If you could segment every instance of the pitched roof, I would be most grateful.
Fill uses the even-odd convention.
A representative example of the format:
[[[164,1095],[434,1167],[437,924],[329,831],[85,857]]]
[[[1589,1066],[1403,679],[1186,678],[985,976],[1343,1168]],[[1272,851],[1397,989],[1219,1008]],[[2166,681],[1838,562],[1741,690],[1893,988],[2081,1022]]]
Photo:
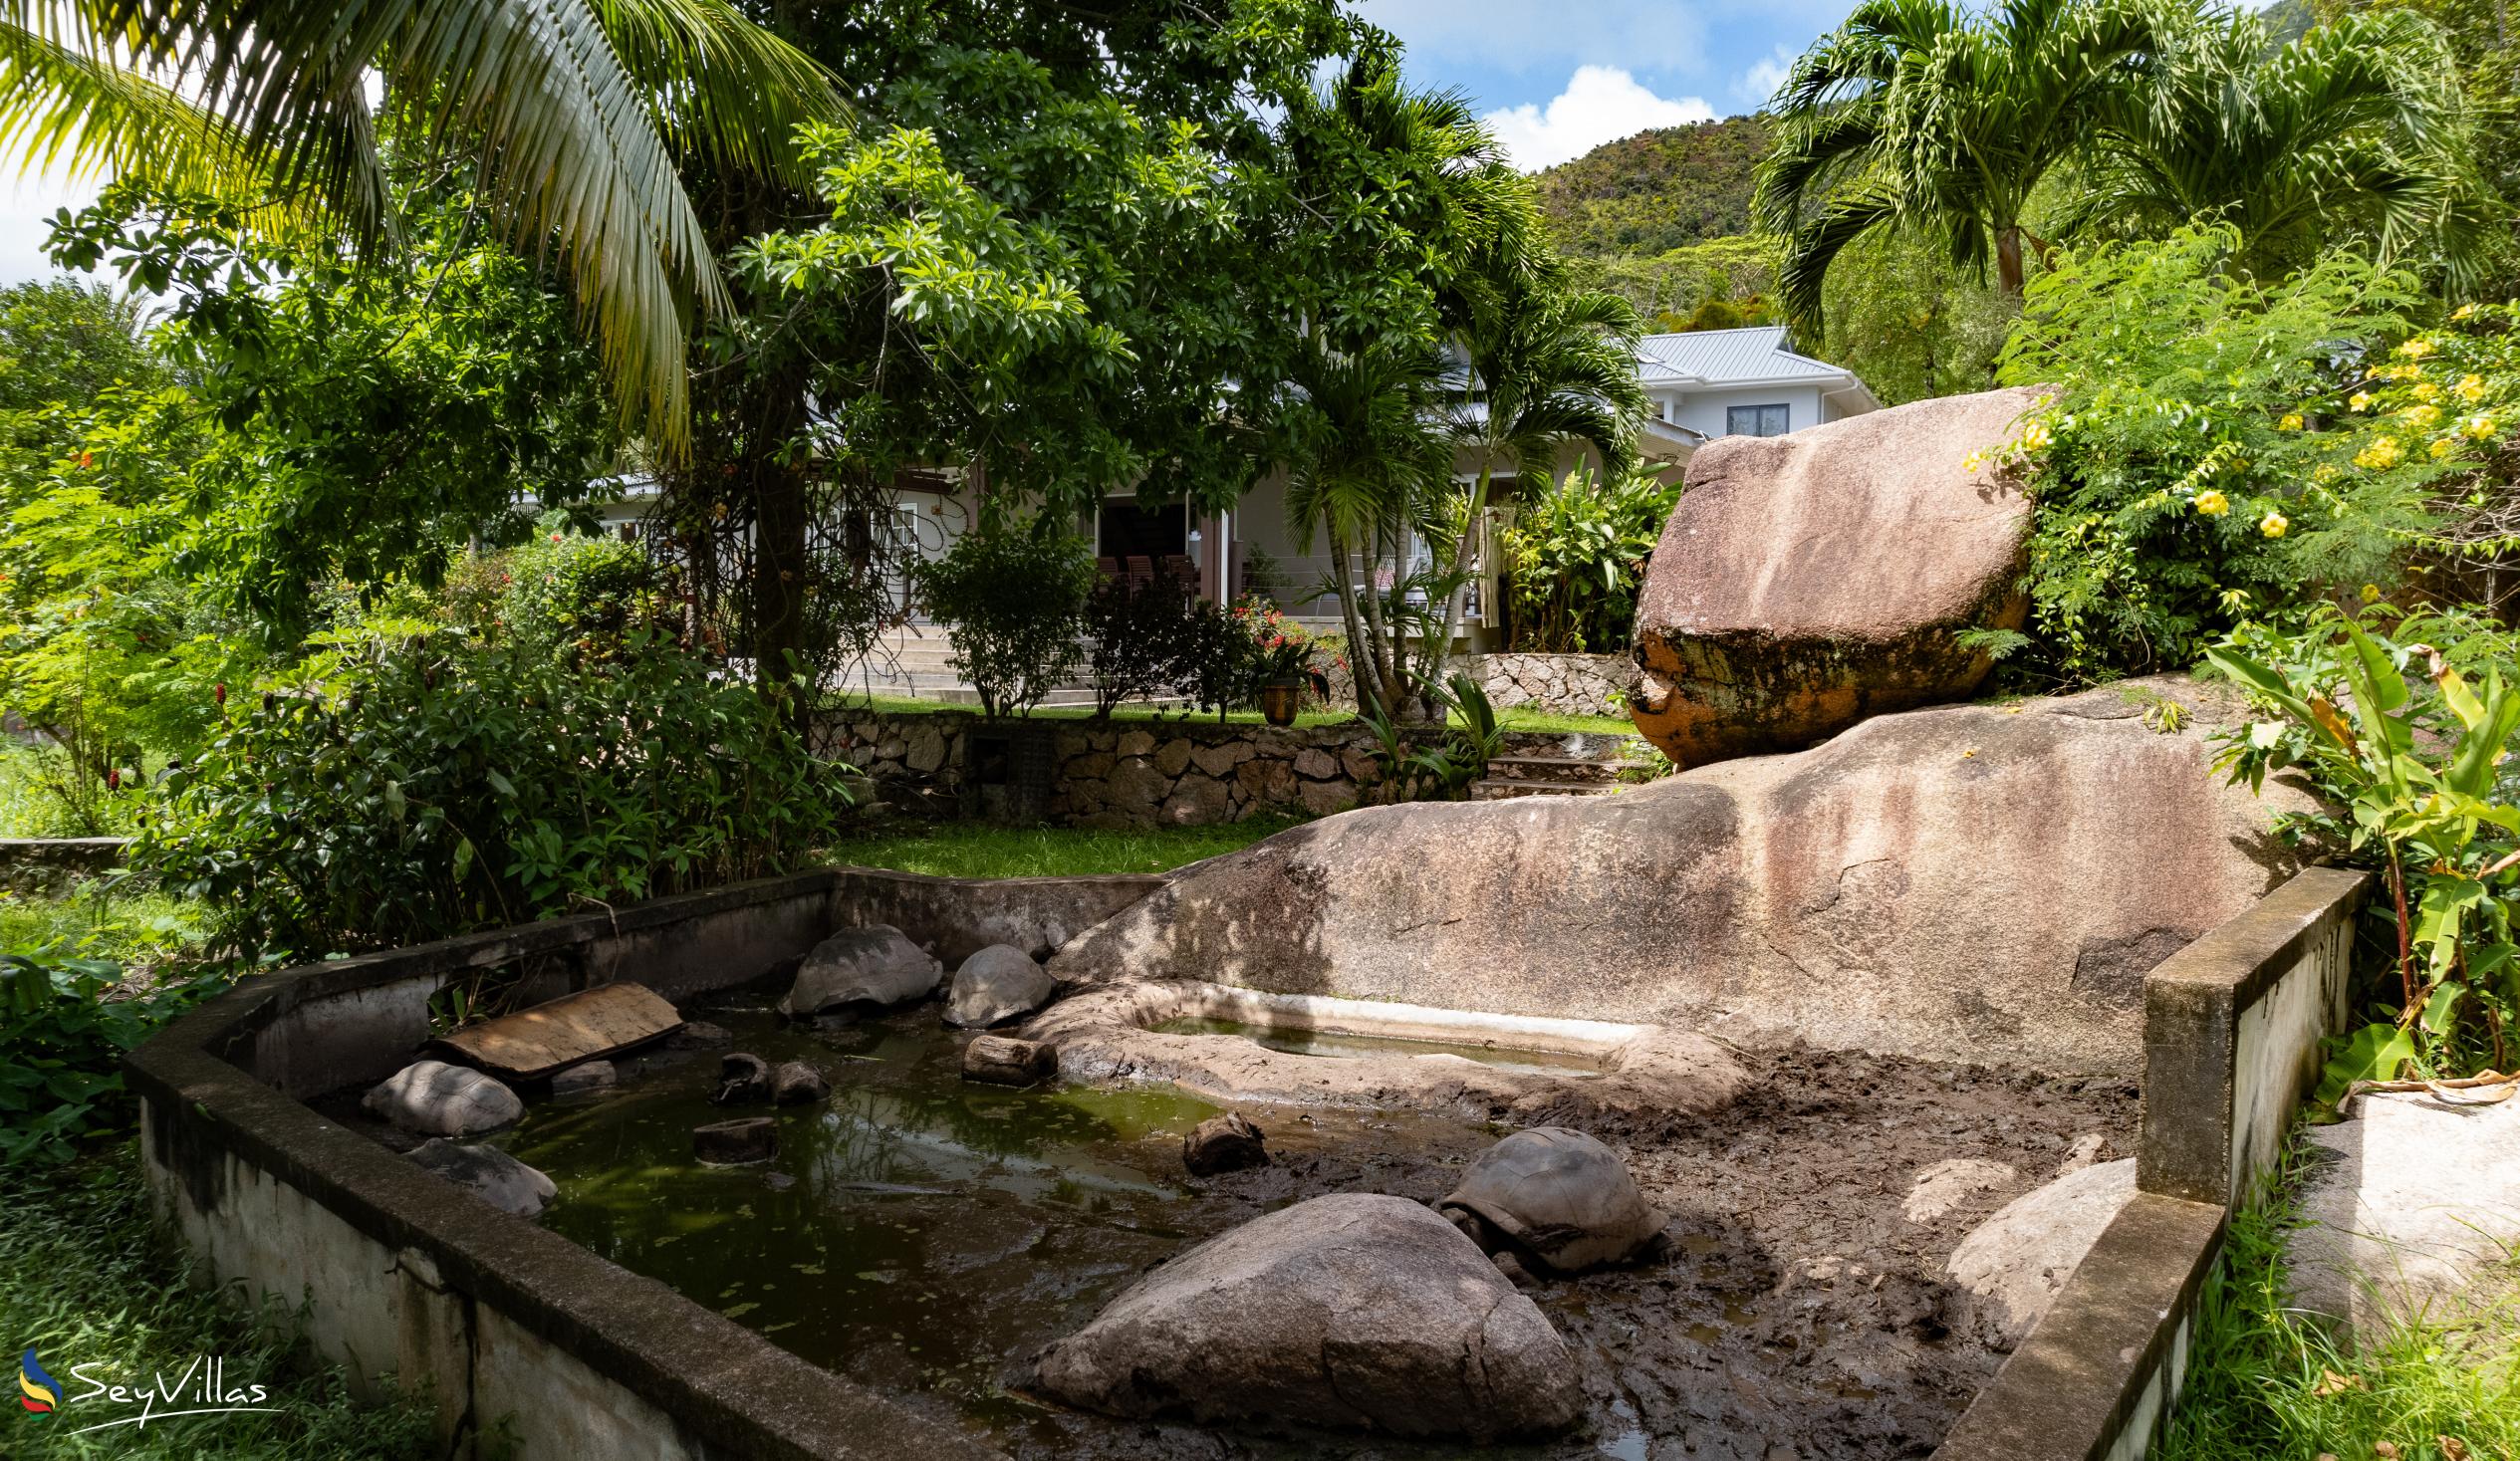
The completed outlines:
[[[1823,384],[1859,383],[1850,370],[1789,351],[1784,326],[1751,327],[1646,336],[1638,342],[1639,376],[1645,385],[1719,386],[1737,383],[1807,380]]]

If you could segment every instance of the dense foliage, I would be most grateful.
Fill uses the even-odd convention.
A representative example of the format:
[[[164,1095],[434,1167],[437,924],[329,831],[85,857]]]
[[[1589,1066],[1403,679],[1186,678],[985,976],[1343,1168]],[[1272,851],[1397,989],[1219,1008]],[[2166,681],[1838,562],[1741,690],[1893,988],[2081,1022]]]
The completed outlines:
[[[915,566],[911,581],[923,607],[945,627],[957,668],[980,696],[985,713],[994,717],[1027,710],[1075,675],[1085,656],[1079,640],[1097,574],[1089,546],[1047,516],[1026,520],[997,518],[961,536],[945,554]]]
[[[1645,566],[1680,491],[1650,472],[1638,470],[1603,479],[1586,466],[1550,481],[1521,505],[1515,520],[1502,536],[1508,576],[1508,639],[1515,651],[1600,653],[1624,650],[1632,631]]]
[[[477,646],[447,632],[349,641],[302,684],[236,705],[204,751],[166,777],[164,810],[133,843],[131,866],[212,907],[224,934],[246,950],[308,956],[404,944],[786,870],[827,843],[846,798],[835,776],[811,757],[770,703],[746,686],[729,684],[671,641],[634,631],[614,660],[505,645]]]
[[[1756,165],[1770,148],[1770,128],[1762,117],[1748,116],[1684,126],[1653,129],[1606,144],[1535,175],[1543,212],[1558,243],[1569,252],[1589,256],[1660,256],[1682,247],[1747,232]]]
[[[129,995],[117,989],[126,976],[121,965],[31,947],[0,952],[0,1170],[25,1162],[59,1162],[75,1154],[79,1144],[129,1132],[135,1115],[125,1096],[120,1060],[163,1023],[227,982],[221,973],[204,974],[183,985]]]
[[[2071,679],[2185,665],[2242,619],[2278,609],[2327,586],[2388,579],[2411,539],[2434,522],[2430,496],[2459,454],[2407,448],[2394,430],[2371,420],[2357,361],[2384,356],[2421,302],[2410,280],[2344,253],[2290,278],[2262,285],[2229,265],[2242,240],[2221,226],[2182,230],[2160,244],[2109,245],[2067,258],[2034,286],[2001,367],[2006,382],[2057,387],[2053,402],[2019,440],[2038,504],[2030,560],[2031,623],[2025,667]]]
[[[2333,1101],[2350,1080],[2394,1080],[2409,1061],[2426,1077],[2452,1077],[2477,1068],[2513,1071],[2520,1046],[2520,943],[2515,942],[2512,901],[2520,895],[2520,810],[2502,767],[2520,722],[2519,645],[2502,626],[2460,612],[2400,614],[2378,605],[2354,618],[2323,605],[2294,629],[2252,624],[2230,643],[2206,650],[2213,665],[2264,704],[2274,717],[2232,731],[2221,759],[2234,778],[2258,786],[2269,773],[2299,767],[2337,810],[2302,819],[2295,827],[2334,845],[2383,875],[2395,951],[2393,974],[2373,999],[2379,1019],[2358,1034],[2332,1069],[2323,1095]]]

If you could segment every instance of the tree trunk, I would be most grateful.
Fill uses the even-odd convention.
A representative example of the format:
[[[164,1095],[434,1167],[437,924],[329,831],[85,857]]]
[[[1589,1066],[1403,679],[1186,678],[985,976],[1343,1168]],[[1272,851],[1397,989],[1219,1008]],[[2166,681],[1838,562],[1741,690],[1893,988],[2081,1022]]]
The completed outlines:
[[[1372,679],[1374,672],[1371,660],[1372,642],[1364,633],[1346,544],[1334,528],[1328,535],[1335,585],[1349,645],[1349,659],[1352,681],[1361,715],[1378,708],[1389,713],[1380,698],[1380,682]]]
[[[2005,297],[2016,304],[2021,301],[2024,293],[2023,229],[2016,223],[1996,229],[1995,235],[1999,283]]]
[[[1455,544],[1448,576],[1459,576],[1465,573],[1478,540],[1480,517],[1492,488],[1493,464],[1483,451],[1480,470],[1475,482],[1459,540]],[[1448,597],[1439,643],[1434,656],[1434,670],[1439,675],[1461,625],[1468,588],[1466,583],[1455,587]]]

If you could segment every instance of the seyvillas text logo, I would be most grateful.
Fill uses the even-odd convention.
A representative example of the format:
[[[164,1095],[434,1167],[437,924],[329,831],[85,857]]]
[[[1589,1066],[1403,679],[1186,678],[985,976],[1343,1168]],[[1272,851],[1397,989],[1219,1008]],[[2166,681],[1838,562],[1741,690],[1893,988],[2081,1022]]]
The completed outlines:
[[[31,1346],[23,1353],[19,1370],[21,1403],[25,1409],[38,1415],[45,1415],[56,1411],[62,1403],[62,1391],[59,1382],[45,1370]]]
[[[31,1347],[22,1354],[19,1379],[23,1408],[44,1417],[76,1403],[89,1423],[67,1433],[75,1435],[189,1416],[279,1411],[280,1407],[268,1404],[269,1392],[262,1384],[231,1384],[223,1357],[197,1356],[180,1372],[152,1371],[146,1384],[118,1384],[101,1374],[109,1367],[98,1362],[69,1366],[69,1377],[78,1388],[72,1393],[42,1366]]]

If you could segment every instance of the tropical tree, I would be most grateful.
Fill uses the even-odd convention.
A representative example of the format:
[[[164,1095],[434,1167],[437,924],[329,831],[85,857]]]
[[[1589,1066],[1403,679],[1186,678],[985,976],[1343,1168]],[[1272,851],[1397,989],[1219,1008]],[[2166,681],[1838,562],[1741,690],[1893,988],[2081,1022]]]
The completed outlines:
[[[726,298],[704,230],[676,170],[687,160],[804,183],[811,173],[790,139],[800,122],[836,120],[843,108],[826,72],[721,0],[0,0],[0,142],[26,166],[141,175],[184,192],[266,203],[273,214],[312,215],[370,254],[390,238],[392,203],[366,78],[380,74],[389,126],[420,150],[470,164],[494,220],[527,251],[558,241],[624,408],[667,448],[679,446],[686,423],[685,344],[693,314],[723,313]],[[158,80],[181,76],[180,93]]]
[[[2239,228],[2246,258],[2266,273],[2305,263],[2341,233],[2364,236],[2383,260],[2429,253],[2459,277],[2473,275],[2488,193],[2468,156],[2469,110],[2447,41],[2436,27],[2416,14],[2350,14],[2275,47],[2258,15],[2241,14],[2171,32],[2150,86],[2102,97],[2087,164],[2060,223],[2067,233],[2122,231],[2131,225],[2157,232],[2199,216],[2217,215]]]
[[[1612,293],[1574,289],[1556,257],[1539,245],[1527,251],[1535,257],[1508,259],[1497,287],[1471,293],[1466,318],[1451,338],[1466,366],[1467,388],[1451,410],[1455,442],[1475,463],[1464,501],[1456,505],[1448,577],[1462,578],[1477,540],[1477,525],[1500,467],[1524,477],[1551,469],[1561,446],[1580,441],[1600,457],[1607,476],[1623,475],[1634,461],[1637,424],[1647,403],[1636,366],[1637,314],[1627,301]],[[1464,609],[1465,592],[1457,586],[1448,594],[1439,646],[1449,649]]]
[[[1437,408],[1444,364],[1434,346],[1379,347],[1351,354],[1315,344],[1300,359],[1288,381],[1297,396],[1284,421],[1291,443],[1286,499],[1288,521],[1301,543],[1320,533],[1328,540],[1332,584],[1340,609],[1362,709],[1393,717],[1424,712],[1423,681],[1411,674],[1410,639],[1418,638],[1421,656],[1433,641],[1431,616],[1411,613],[1411,586],[1397,570],[1409,539],[1435,531],[1440,496],[1450,477],[1455,449]],[[1395,563],[1389,586],[1371,581],[1361,593],[1360,574],[1372,580],[1386,557]]]
[[[1815,334],[1820,330],[1823,281],[1832,262],[1854,240],[1887,227],[1916,231],[1935,240],[1957,266],[1982,276],[1991,255],[2003,294],[2018,302],[2024,282],[2024,249],[2046,246],[2025,224],[2032,192],[2049,172],[2084,148],[2104,108],[2141,86],[2166,14],[2146,0],[2006,0],[1985,13],[1953,0],[1865,0],[1841,27],[1801,56],[1777,98],[1776,147],[1761,165],[1753,213],[1762,229],[1787,239],[1778,283],[1789,312]]]

